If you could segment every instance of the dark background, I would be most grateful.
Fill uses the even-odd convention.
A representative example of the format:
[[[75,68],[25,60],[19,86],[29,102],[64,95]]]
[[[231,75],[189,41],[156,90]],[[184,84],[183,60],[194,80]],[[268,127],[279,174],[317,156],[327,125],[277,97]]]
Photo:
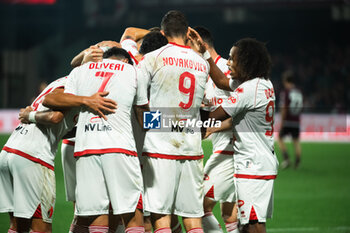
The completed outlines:
[[[0,23],[1,27],[0,46],[0,108],[18,108],[30,104],[32,98],[38,94],[38,87],[41,82],[50,82],[71,72],[70,62],[73,57],[82,50],[102,40],[119,40],[125,28],[129,26],[148,28],[159,25],[162,17],[168,10],[175,9],[183,11],[186,15],[191,26],[204,25],[213,33],[217,50],[226,59],[230,49],[234,42],[243,37],[252,37],[267,43],[274,64],[271,77],[278,95],[281,89],[281,73],[287,69],[295,70],[298,83],[304,94],[306,111],[311,112],[341,113],[349,112],[350,93],[347,89],[350,81],[350,1],[302,0],[146,0],[25,0],[0,0]]]

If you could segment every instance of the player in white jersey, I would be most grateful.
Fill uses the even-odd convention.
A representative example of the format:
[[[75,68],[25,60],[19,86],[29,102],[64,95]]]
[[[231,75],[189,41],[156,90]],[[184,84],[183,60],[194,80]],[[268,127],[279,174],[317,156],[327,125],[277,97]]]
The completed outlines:
[[[51,111],[41,104],[45,95],[65,85],[67,77],[64,77],[53,82],[45,88],[41,94],[35,99],[31,106],[21,110],[20,119],[23,123],[18,126],[12,134],[5,145],[0,155],[0,212],[9,212],[15,218],[11,218],[11,222],[12,226],[9,232],[29,232],[30,227],[32,231],[51,232],[52,215],[55,201],[55,190],[54,159],[58,144],[61,138],[75,125],[73,112],[69,112],[65,114],[57,111]],[[38,124],[29,124],[34,122],[38,122]]]
[[[237,211],[235,203],[235,189],[233,176],[234,174],[233,143],[232,145],[233,136],[232,129],[229,129],[223,132],[219,132],[211,134],[211,138],[213,145],[213,153],[208,160],[204,168],[204,191],[205,195],[204,200],[204,210],[205,214],[202,219],[204,232],[208,233],[221,232],[220,225],[213,214],[212,211],[217,202],[221,202],[221,214],[225,224],[228,233],[237,233]],[[200,26],[194,27],[207,46],[211,56],[215,63],[219,68],[227,77],[229,79],[229,74],[230,72],[227,66],[227,60],[218,55],[214,47],[214,41],[209,30]],[[204,108],[204,110],[213,111],[231,96],[233,92],[225,91],[217,88],[211,78],[209,78],[206,87],[205,103],[209,103],[210,108]]]
[[[97,224],[102,232],[108,232],[108,215],[110,202],[114,215],[122,215],[127,228],[126,232],[144,231],[137,226],[142,226],[142,213],[136,209],[143,190],[142,183],[142,177],[131,127],[130,114],[133,103],[140,106],[137,111],[144,109],[148,102],[146,85],[134,67],[121,61],[130,60],[129,54],[124,49],[112,48],[103,54],[107,59],[97,63],[87,63],[73,70],[70,75],[72,79],[65,87],[65,92],[77,95],[87,95],[91,92],[110,90],[109,97],[118,102],[118,108],[114,114],[109,115],[107,121],[82,109],[78,121],[75,146],[75,157],[78,157],[76,170],[77,176],[76,201],[76,213],[78,217],[77,228],[85,229],[84,224],[88,223],[91,232]],[[56,101],[59,101],[59,96],[55,96]],[[56,107],[64,107],[57,104]]]
[[[150,31],[145,29],[133,27],[129,27],[127,28],[126,28],[123,34],[120,39],[120,43],[122,48],[126,50],[130,55],[135,65],[139,64],[138,63],[142,58],[143,54],[139,53],[140,47],[143,41],[144,36],[150,32]]]
[[[197,131],[190,133],[180,132],[190,129],[178,127],[163,127],[164,132],[147,131],[144,144],[144,154],[147,158],[143,168],[144,172],[145,194],[144,202],[145,210],[150,212],[155,232],[170,232],[170,214],[182,215],[186,230],[190,232],[202,232],[201,219],[203,212],[202,202],[203,198],[203,169],[202,161],[203,155],[201,147],[201,134]],[[199,118],[199,108],[203,98],[205,85],[208,73],[208,67],[207,62],[189,47],[185,46],[187,38],[188,24],[184,15],[177,11],[170,11],[163,17],[161,25],[161,32],[168,40],[169,44],[153,52],[146,54],[140,64],[141,71],[149,81],[150,87],[150,108],[154,110],[149,116],[151,116],[146,127],[153,124],[160,119],[161,111],[169,111],[171,120],[177,122]],[[148,119],[146,115],[144,120]]]
[[[273,128],[275,97],[272,83],[268,78],[271,66],[271,58],[264,44],[254,39],[244,38],[235,43],[230,52],[230,58],[228,64],[232,77],[242,82],[235,90],[233,95],[218,108],[214,112],[210,113],[210,117],[217,119],[224,119],[232,116],[233,121],[235,169],[235,179],[237,194],[240,220],[243,227],[243,232],[266,232],[265,225],[266,219],[272,217],[273,193],[273,184],[277,174],[278,162],[274,150]],[[191,30],[191,38],[193,42],[198,44],[199,49],[208,60],[211,69],[210,74],[213,80],[218,87],[227,90],[234,89],[232,80],[227,80],[225,76],[215,64],[206,50],[205,52],[205,46],[199,35],[193,30]]]
[[[159,30],[150,29],[150,31],[141,28],[129,27],[124,32],[120,40],[121,47],[127,51],[131,57],[135,67],[145,54],[161,47],[167,44],[167,39],[161,34]],[[103,51],[100,46],[110,47],[118,43],[117,42],[109,41],[103,41],[93,46],[77,55],[72,61],[72,65],[78,66],[85,63],[89,61],[97,62],[102,60]],[[132,118],[132,122],[133,132],[135,140],[138,156],[141,161],[142,159],[142,153],[143,143],[145,132],[136,121],[137,121],[134,112],[131,113]],[[152,227],[150,221],[145,219],[145,230],[152,231]],[[67,170],[71,170],[72,163],[66,163]],[[68,146],[63,146],[63,149],[69,149],[73,146],[66,145]],[[71,181],[66,183],[72,183],[76,181],[71,177]],[[140,44],[142,42],[138,52],[137,50]],[[119,226],[118,231],[123,227]]]

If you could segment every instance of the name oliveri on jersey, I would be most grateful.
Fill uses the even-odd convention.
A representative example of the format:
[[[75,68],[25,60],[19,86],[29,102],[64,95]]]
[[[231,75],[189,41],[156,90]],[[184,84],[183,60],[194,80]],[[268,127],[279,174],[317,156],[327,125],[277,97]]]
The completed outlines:
[[[123,71],[124,67],[124,64],[108,63],[90,63],[89,65],[89,69],[101,69],[118,70]]]

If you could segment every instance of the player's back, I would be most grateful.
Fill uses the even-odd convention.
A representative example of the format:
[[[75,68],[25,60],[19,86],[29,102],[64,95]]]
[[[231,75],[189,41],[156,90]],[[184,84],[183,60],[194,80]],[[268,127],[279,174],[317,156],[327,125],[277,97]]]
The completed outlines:
[[[206,61],[189,47],[178,45],[170,42],[169,44],[146,55],[140,64],[141,70],[146,76],[150,78],[150,106],[151,110],[159,110],[168,115],[168,120],[175,122],[184,121],[194,119],[199,120],[199,109],[204,95],[204,91],[209,69]],[[145,142],[144,150],[148,152],[175,155],[198,155],[202,153],[200,143],[201,137],[200,132],[186,133],[186,129],[182,131],[172,131],[170,127],[165,130],[163,126],[162,130],[167,132],[147,132]]]
[[[184,110],[199,107],[203,97],[206,80],[208,72],[208,66],[206,61],[192,50],[190,47],[169,43],[169,44],[153,52],[146,55],[144,61],[148,64],[145,64],[147,71],[152,75],[150,94],[150,107],[179,107]]]
[[[53,168],[55,154],[60,140],[66,133],[74,127],[75,123],[75,115],[73,111],[68,111],[63,119],[60,123],[52,125],[30,124],[19,124],[10,137],[5,147],[17,150],[16,154],[20,154],[23,156],[33,160],[33,157],[45,162],[47,164]],[[64,87],[66,82],[69,77],[63,77],[49,84],[38,96],[31,105],[34,111],[45,111],[50,110],[41,104],[45,96],[57,88]]]
[[[75,148],[75,156],[89,155],[92,150],[96,155],[103,152],[107,153],[106,148],[110,153],[114,152],[116,153],[123,152],[135,155],[135,143],[132,135],[131,120],[131,110],[135,97],[137,89],[137,72],[134,67],[118,60],[110,59],[105,59],[101,62],[95,63],[88,63],[78,68],[71,75],[74,80],[67,85],[66,92],[77,95],[90,96],[97,92],[109,91],[107,98],[112,99],[118,103],[118,107],[115,113],[107,115],[108,120],[106,121],[94,114],[83,109],[79,115]]]

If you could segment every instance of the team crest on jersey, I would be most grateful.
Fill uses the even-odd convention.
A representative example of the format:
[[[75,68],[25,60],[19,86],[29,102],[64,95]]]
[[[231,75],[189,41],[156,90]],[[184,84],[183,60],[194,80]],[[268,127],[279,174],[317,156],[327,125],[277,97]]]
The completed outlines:
[[[158,110],[156,111],[154,111],[144,112],[143,117],[143,128],[146,129],[160,129],[161,127],[161,119],[162,113]]]
[[[233,93],[227,100],[229,104],[234,104],[238,101],[238,97],[237,93]]]

